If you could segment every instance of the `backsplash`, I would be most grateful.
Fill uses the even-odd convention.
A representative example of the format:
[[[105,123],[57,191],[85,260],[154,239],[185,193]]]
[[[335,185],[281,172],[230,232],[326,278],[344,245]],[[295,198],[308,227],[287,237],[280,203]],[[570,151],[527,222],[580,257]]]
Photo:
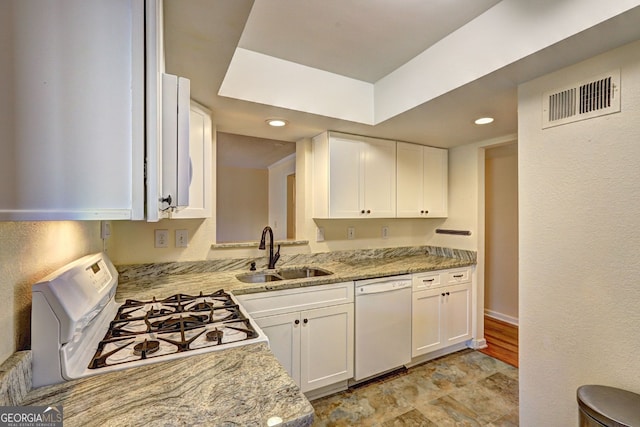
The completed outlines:
[[[467,261],[476,262],[477,255],[475,251],[429,246],[413,246],[407,247],[351,250],[289,255],[283,255],[278,262],[277,266],[290,265],[303,265],[330,262],[360,262],[366,260],[422,255],[421,254],[461,259]],[[120,282],[125,282],[142,278],[150,278],[176,274],[204,273],[208,272],[242,270],[249,270],[251,262],[255,262],[258,269],[266,269],[269,257],[248,257],[250,258],[219,259],[200,261],[154,263],[120,265],[116,266],[120,276]]]

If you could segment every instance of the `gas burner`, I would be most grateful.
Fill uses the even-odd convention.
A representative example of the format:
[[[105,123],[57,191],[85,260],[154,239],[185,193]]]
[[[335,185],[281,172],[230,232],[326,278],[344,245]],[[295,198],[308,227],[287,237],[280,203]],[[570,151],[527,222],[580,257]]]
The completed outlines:
[[[128,300],[119,308],[115,319],[111,323],[90,364],[88,369],[96,369],[131,363],[140,363],[144,360],[162,358],[194,351],[202,352],[208,349],[220,349],[238,342],[260,337],[248,318],[244,315],[236,301],[227,293],[221,290],[210,294],[201,293],[195,296],[180,293],[164,299],[153,298],[149,301]]]
[[[215,329],[206,333],[206,337],[207,341],[214,341],[220,343],[222,342],[222,339],[224,334],[222,330],[218,330],[216,327]]]
[[[144,359],[148,355],[155,353],[159,350],[160,346],[159,341],[155,340],[148,340],[146,339],[142,342],[134,345],[133,350],[134,355],[140,356]]]

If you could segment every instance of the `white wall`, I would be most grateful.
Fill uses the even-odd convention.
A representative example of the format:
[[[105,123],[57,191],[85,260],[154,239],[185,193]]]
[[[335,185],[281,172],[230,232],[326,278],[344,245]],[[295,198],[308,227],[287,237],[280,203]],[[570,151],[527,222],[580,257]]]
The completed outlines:
[[[16,163],[14,142],[15,137],[14,92],[14,63],[13,40],[14,36],[13,25],[13,7],[12,2],[2,1],[0,5],[0,51],[4,57],[0,62],[0,93],[3,99],[0,103],[0,144],[2,155],[0,162],[0,182],[5,183],[14,182],[16,174],[15,167]],[[2,186],[2,198],[5,203],[16,199],[16,185]]]
[[[99,222],[84,221],[84,222],[63,221],[59,222],[0,222],[0,364],[15,351],[30,348],[31,286],[56,269],[84,255],[101,251],[102,247],[99,230]]]
[[[637,306],[640,298],[640,121],[640,41],[519,86],[520,306],[520,421],[522,426],[577,426],[576,388],[583,384],[604,384],[640,393],[640,311]],[[541,93],[594,75],[621,67],[622,113],[552,128],[541,131]]]
[[[485,305],[485,313],[494,317],[514,324],[518,324],[518,170],[517,144],[514,143],[485,150]]]

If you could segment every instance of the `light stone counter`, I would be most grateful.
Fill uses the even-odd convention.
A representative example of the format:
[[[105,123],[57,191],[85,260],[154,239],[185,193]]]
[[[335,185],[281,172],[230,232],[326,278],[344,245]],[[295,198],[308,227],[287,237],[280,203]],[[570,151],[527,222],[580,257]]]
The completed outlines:
[[[63,405],[65,426],[209,425],[214,426],[265,426],[270,417],[281,417],[283,426],[307,426],[313,422],[313,408],[264,343],[246,346],[154,364],[36,389],[27,394],[21,405]],[[162,298],[178,293],[192,294],[214,292],[220,288],[238,295],[242,294],[303,287],[378,277],[470,266],[476,263],[475,252],[425,246],[421,247],[381,249],[283,256],[277,267],[313,266],[332,271],[333,275],[261,284],[247,284],[236,279],[236,275],[249,272],[250,262],[257,262],[259,272],[266,266],[266,258],[217,260],[118,266],[120,278],[116,300]]]
[[[192,294],[213,292],[220,289],[234,293],[235,295],[312,286],[379,277],[448,269],[476,265],[475,252],[451,250],[427,247],[335,252],[330,253],[284,256],[275,268],[290,268],[308,266],[325,269],[334,274],[309,278],[261,283],[243,283],[235,277],[240,274],[250,273],[249,266],[251,262],[256,262],[258,266],[257,272],[264,271],[266,263],[264,258],[219,260],[192,262],[151,264],[119,266],[120,278],[116,299],[122,301],[128,298],[137,299],[162,298],[178,293]]]
[[[63,405],[64,427],[83,426],[143,426],[147,425],[180,426],[266,426],[269,419],[279,417],[282,421],[281,426],[309,426],[313,420],[313,408],[263,342],[231,349],[133,368],[32,390],[23,400],[22,405]]]

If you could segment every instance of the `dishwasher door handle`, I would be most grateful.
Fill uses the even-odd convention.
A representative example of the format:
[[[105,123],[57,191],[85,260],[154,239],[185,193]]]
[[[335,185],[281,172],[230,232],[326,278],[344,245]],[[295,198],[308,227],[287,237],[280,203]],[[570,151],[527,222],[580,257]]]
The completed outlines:
[[[374,294],[388,292],[392,292],[398,290],[405,289],[412,286],[410,281],[402,281],[400,282],[381,282],[372,284],[357,286],[356,291],[356,296],[361,295]]]

